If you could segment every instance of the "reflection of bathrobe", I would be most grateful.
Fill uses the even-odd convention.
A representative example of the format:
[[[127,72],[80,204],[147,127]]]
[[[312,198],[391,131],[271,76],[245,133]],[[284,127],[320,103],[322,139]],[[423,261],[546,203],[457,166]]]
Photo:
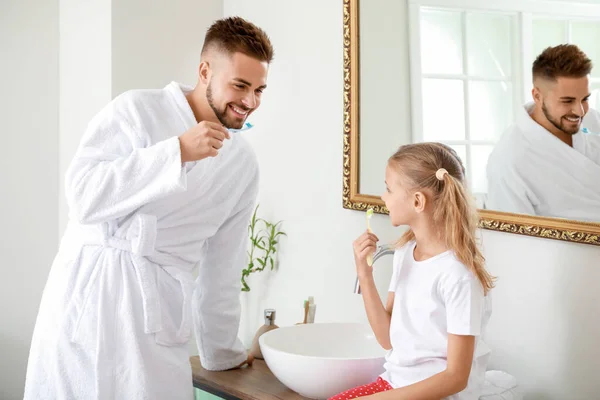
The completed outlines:
[[[600,134],[600,112],[594,109],[590,108],[584,117],[582,123],[582,130],[595,134]]]
[[[128,92],[118,97],[92,120],[67,174],[66,185],[71,219],[53,266],[44,292],[31,347],[26,386],[25,399],[158,399],[189,399],[194,397],[187,344],[193,325],[203,366],[214,370],[232,368],[246,359],[246,352],[237,336],[240,312],[239,298],[241,269],[245,263],[247,226],[254,207],[258,180],[257,161],[251,148],[237,133],[227,140],[218,156],[182,166],[178,136],[197,123],[179,84],[173,83],[162,90]],[[195,284],[190,273],[199,261],[199,276]]]
[[[600,136],[580,133],[573,136],[573,147],[568,146],[534,121],[529,114],[533,106],[529,104],[524,107],[515,124],[506,131],[496,145],[488,161],[487,173],[489,189],[486,204],[486,209],[534,215],[557,217],[580,220],[600,221]]]

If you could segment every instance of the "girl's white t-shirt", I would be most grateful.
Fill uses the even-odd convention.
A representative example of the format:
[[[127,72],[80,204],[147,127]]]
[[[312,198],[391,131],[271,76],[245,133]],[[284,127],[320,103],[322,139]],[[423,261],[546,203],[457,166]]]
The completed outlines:
[[[484,379],[490,350],[481,337],[491,314],[491,295],[484,296],[483,288],[476,276],[449,251],[423,261],[416,261],[414,257],[415,241],[411,241],[394,253],[393,272],[389,290],[395,294],[390,327],[390,336],[392,348],[386,356],[385,371],[381,376],[395,388],[406,386],[421,381],[445,370],[447,365],[447,352],[448,334],[465,335],[475,335],[476,339],[474,358],[467,388],[458,394],[445,398],[449,400],[478,400]]]

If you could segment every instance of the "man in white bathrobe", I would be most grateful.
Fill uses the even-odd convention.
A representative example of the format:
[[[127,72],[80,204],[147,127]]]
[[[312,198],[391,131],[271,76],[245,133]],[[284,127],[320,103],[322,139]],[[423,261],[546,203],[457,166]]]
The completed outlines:
[[[591,60],[575,45],[561,45],[546,50],[536,58],[532,69],[534,87],[532,91],[534,102],[525,105],[518,115],[516,123],[505,132],[490,155],[487,168],[488,192],[485,208],[499,211],[589,221],[600,221],[600,136],[582,131],[582,121],[589,109]]]
[[[70,210],[70,221],[44,291],[30,351],[25,390],[26,400],[59,399],[128,399],[178,400],[194,398],[187,343],[193,328],[202,364],[208,370],[224,370],[239,367],[252,361],[237,336],[240,317],[240,275],[246,260],[247,226],[255,205],[258,187],[258,167],[254,153],[239,131],[250,114],[259,107],[274,49],[264,31],[239,17],[217,21],[206,33],[196,88],[173,83],[160,90],[132,90],[117,97],[94,117],[84,135],[66,176],[66,193]],[[191,271],[198,265],[199,276],[194,282]]]

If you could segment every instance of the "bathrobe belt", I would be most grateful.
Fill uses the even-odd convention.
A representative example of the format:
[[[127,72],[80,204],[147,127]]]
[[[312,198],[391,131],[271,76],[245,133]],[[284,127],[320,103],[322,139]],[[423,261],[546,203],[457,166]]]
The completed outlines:
[[[149,262],[146,257],[154,254],[157,232],[157,220],[155,216],[144,214],[136,214],[133,219],[124,238],[113,237],[109,232],[109,223],[103,223],[100,230],[96,229],[90,230],[86,229],[82,231],[83,235],[82,239],[84,245],[98,245],[131,253],[133,263],[141,290],[144,318],[144,328],[146,333],[156,333],[162,329],[160,302],[156,277],[155,265]]]

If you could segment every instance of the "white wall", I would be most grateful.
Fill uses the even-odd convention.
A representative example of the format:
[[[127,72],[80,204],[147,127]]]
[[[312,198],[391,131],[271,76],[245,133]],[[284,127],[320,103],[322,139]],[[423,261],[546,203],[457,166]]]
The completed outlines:
[[[223,0],[198,1],[192,0],[174,0],[170,1],[152,0],[128,0],[113,2],[112,11],[112,91],[113,97],[129,89],[152,88],[161,88],[172,81],[177,81],[195,85],[202,47],[206,29],[217,19],[221,18],[223,13]]]
[[[60,92],[59,181],[58,234],[61,238],[67,223],[67,208],[64,189],[64,175],[78,144],[80,138],[90,118],[111,99],[111,0],[91,0],[83,2],[78,0],[60,0]]]
[[[307,0],[303,2],[274,2],[266,0],[225,0],[225,15],[240,15],[262,26],[272,38],[276,52],[262,106],[253,117],[256,127],[247,134],[257,150],[262,176],[260,199],[263,216],[275,220],[283,219],[288,238],[282,241],[279,270],[275,273],[266,272],[250,278],[251,292],[242,296],[244,308],[241,336],[248,345],[262,321],[262,309],[272,307],[277,310],[277,325],[284,326],[298,322],[303,318],[302,303],[310,295],[314,295],[317,303],[316,321],[366,321],[362,300],[352,293],[355,276],[350,243],[365,229],[364,214],[343,209],[341,203],[342,179],[343,78],[342,71],[342,0]],[[488,337],[494,349],[492,367],[505,369],[515,375],[530,394],[529,399],[583,400],[600,397],[600,389],[596,379],[600,357],[597,339],[600,335],[598,282],[600,277],[600,248],[488,231],[483,231],[483,243],[490,270],[499,276],[498,288],[494,292],[494,311]],[[391,241],[401,234],[390,228],[386,216],[376,215],[371,224],[382,241]],[[376,279],[382,293],[386,290],[391,262],[389,258],[377,262]],[[408,87],[403,95],[409,96]]]
[[[2,276],[0,286],[0,398],[9,400],[22,398],[24,377],[31,336],[43,287],[57,245],[58,153],[58,1],[3,0],[0,12],[0,84],[2,91],[0,98],[0,119],[2,123],[2,139],[3,153],[0,159],[0,181],[2,185],[0,200],[0,219],[2,226],[0,233],[0,252],[2,259]]]
[[[600,384],[597,379],[600,368],[600,293],[599,289],[600,275],[600,247],[488,231],[484,231],[484,251],[490,271],[498,277],[497,287],[493,293],[493,313],[488,331],[488,340],[494,352],[491,367],[504,369],[515,375],[531,394],[528,399],[584,400],[600,398]]]

